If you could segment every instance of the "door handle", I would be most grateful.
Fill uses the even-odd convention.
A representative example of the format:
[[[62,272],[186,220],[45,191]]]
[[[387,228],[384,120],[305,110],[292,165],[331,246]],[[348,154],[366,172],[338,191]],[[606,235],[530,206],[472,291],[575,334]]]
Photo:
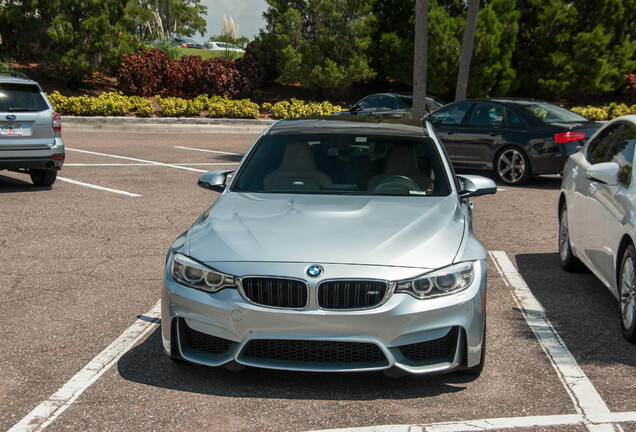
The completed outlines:
[[[454,131],[452,130],[448,130],[445,132],[449,135],[454,134]]]
[[[492,131],[488,134],[491,136],[495,137],[499,135],[499,133],[495,131]]]

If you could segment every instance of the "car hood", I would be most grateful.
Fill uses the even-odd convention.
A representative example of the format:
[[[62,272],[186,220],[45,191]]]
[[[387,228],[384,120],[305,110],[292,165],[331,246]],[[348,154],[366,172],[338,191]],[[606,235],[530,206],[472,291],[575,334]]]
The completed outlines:
[[[432,269],[452,263],[459,249],[466,230],[465,218],[455,197],[406,197],[326,195],[252,194],[228,192],[221,195],[215,204],[198,219],[188,232],[186,250],[194,258],[205,263],[246,261],[257,262],[286,262],[331,263],[414,267]]]

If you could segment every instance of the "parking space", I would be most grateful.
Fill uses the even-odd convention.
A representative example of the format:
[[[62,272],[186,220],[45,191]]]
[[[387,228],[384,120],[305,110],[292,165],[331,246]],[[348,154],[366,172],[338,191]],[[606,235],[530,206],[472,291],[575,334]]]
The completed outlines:
[[[494,430],[518,427],[536,431],[636,431],[636,347],[624,341],[620,333],[616,300],[590,273],[568,274],[560,269],[557,251],[556,203],[560,178],[544,177],[524,188],[507,188],[495,195],[475,198],[475,232],[489,250],[488,337],[486,367],[481,377],[472,381],[459,374],[392,379],[378,373],[350,374],[310,374],[248,369],[238,373],[172,362],[162,353],[159,328],[153,310],[159,298],[165,254],[170,245],[219,195],[195,186],[201,171],[234,168],[259,132],[258,128],[234,133],[226,129],[160,130],[90,130],[74,127],[63,130],[68,159],[53,189],[32,187],[28,176],[0,171],[0,222],[4,229],[0,244],[0,313],[3,317],[0,332],[0,430],[36,430],[43,423],[47,430],[122,430],[303,431],[349,428],[368,431],[445,430]],[[84,374],[69,383],[81,370]]]

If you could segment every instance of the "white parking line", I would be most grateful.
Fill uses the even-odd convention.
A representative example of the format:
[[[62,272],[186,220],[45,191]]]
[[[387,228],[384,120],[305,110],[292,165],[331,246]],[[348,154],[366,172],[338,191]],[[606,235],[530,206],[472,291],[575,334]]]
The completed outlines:
[[[67,146],[66,151],[73,151],[88,154],[96,155],[127,160],[143,163],[151,165],[162,166],[178,169],[199,172],[205,172],[207,171],[194,168],[172,164],[146,160],[141,159],[109,154],[69,148]]]
[[[186,150],[190,150],[197,151],[215,153],[228,155],[232,155],[243,156],[243,154],[219,151],[206,149],[178,146],[174,146],[174,148]]]
[[[87,183],[81,182],[63,177],[57,177],[57,179],[65,182],[86,187],[95,189],[114,193],[128,196],[133,197],[141,197],[142,195],[132,193],[120,190],[94,185]]]
[[[39,405],[7,432],[23,432],[40,431],[44,429],[69,407],[83,392],[108,370],[129,350],[148,333],[152,330],[159,321],[160,309],[160,302],[157,302],[151,310],[139,319],[79,372],[60,389]]]
[[[580,367],[549,320],[543,307],[533,294],[504,251],[492,251],[490,254],[499,272],[502,276],[513,289],[513,296],[521,311],[528,325],[535,335],[574,403],[575,410],[584,417],[584,422],[590,431],[615,431],[611,424],[602,424],[602,419],[611,414],[609,409],[591,382]]]
[[[147,166],[152,167],[156,166],[155,164],[145,163],[112,163],[108,164],[104,163],[65,163],[63,167],[120,167],[143,166]],[[184,166],[219,166],[238,165],[238,163],[232,162],[227,163],[179,163],[173,165]]]
[[[592,432],[623,431],[618,423],[629,422],[636,422],[636,412],[612,413],[585,374],[580,368],[547,317],[545,311],[505,253],[501,251],[489,252],[498,270],[506,283],[513,288],[513,296],[523,315],[550,361],[571,398],[578,414],[564,415],[497,418],[410,425],[388,425],[324,430],[319,432],[467,432],[519,428],[584,425]],[[27,432],[43,430],[63,412],[91,385],[152,330],[159,321],[160,309],[160,301],[145,316],[139,319],[116,340],[47,400],[43,402],[7,432]]]

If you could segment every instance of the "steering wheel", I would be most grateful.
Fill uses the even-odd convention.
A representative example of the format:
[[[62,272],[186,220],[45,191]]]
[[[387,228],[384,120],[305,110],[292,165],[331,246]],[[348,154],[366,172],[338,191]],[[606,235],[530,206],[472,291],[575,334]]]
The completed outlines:
[[[373,193],[381,193],[401,195],[407,195],[412,191],[421,191],[419,184],[409,177],[401,175],[392,175],[387,177],[383,178],[376,182],[371,191]]]

